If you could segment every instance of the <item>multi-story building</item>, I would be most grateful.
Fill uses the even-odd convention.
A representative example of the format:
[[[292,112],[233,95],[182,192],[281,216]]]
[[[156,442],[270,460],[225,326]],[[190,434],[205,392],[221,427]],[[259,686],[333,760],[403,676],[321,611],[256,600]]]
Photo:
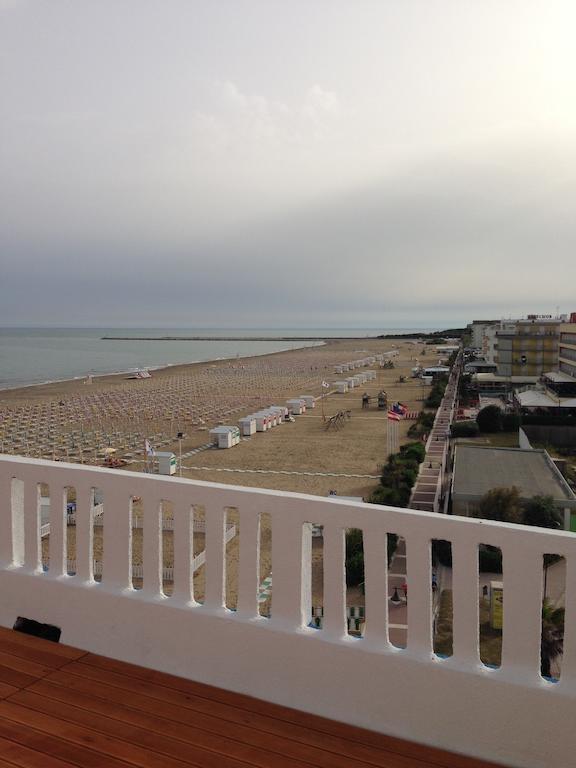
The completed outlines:
[[[494,324],[486,327],[483,329],[481,350],[484,358],[488,363],[496,364],[497,352],[497,334],[500,332],[513,330],[515,326],[515,321],[502,320]]]
[[[572,318],[575,322],[562,325],[560,329],[559,339],[558,360],[558,367],[559,371],[569,376],[574,381],[572,391],[560,394],[576,395],[576,313],[573,313]]]
[[[482,349],[483,343],[483,337],[485,329],[498,323],[498,320],[475,320],[467,326],[469,327],[471,338],[471,346],[477,349]]]
[[[558,344],[561,319],[550,316],[534,315],[528,315],[527,319],[508,323],[497,331],[495,347],[498,370],[498,376],[537,376],[556,367],[558,359]]]
[[[543,382],[548,391],[547,396],[552,397],[551,406],[569,408],[571,413],[576,407],[576,322],[562,324],[559,329],[558,358],[553,370],[545,372],[543,376]],[[571,319],[576,321],[576,313],[572,313]]]

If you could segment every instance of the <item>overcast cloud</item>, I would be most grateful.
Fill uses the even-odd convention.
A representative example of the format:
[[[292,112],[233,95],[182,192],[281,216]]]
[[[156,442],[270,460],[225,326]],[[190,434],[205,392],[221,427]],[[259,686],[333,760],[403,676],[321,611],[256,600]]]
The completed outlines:
[[[573,0],[289,0],[0,0],[0,324],[316,327],[391,327],[461,323],[476,317],[576,310],[576,49],[573,44],[576,10]]]

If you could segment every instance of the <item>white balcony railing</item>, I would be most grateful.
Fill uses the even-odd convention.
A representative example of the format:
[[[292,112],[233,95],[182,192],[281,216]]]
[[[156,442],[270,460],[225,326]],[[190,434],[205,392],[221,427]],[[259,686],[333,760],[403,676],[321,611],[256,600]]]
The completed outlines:
[[[570,534],[315,497],[2,456],[0,466],[0,624],[11,627],[18,614],[60,626],[65,643],[387,733],[524,768],[572,766],[576,739],[569,722],[576,703],[576,537]],[[479,601],[478,548],[481,543],[502,548],[504,568],[504,617],[502,665],[496,670],[479,661]],[[566,560],[566,617],[561,680],[556,684],[540,676],[540,652],[543,554],[561,554]],[[453,554],[453,656],[441,659],[434,654],[432,633],[431,540],[450,540]],[[388,633],[387,532],[405,538],[409,589],[406,649],[392,646]],[[362,639],[347,634],[344,530],[354,527],[364,532],[366,625]],[[311,524],[323,525],[323,630],[311,629]],[[260,573],[260,520],[265,512],[271,521],[273,585],[271,618],[261,617],[258,604]],[[225,608],[227,514],[234,507],[239,519],[238,603],[235,612]],[[173,592],[168,598],[163,591],[161,504],[164,499],[172,503],[174,522]],[[205,591],[202,605],[194,600],[194,508],[205,513]],[[132,498],[143,499],[142,590],[132,588]],[[103,550],[101,582],[94,579],[93,488],[103,493]],[[42,567],[38,484],[47,484],[51,499],[48,569]],[[75,575],[67,574],[66,491],[71,486],[76,493]]]

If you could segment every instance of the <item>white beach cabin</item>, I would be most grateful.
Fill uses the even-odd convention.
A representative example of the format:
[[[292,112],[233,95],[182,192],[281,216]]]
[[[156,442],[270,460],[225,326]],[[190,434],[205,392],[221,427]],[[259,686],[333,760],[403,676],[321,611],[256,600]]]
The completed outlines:
[[[254,416],[249,416],[239,420],[240,429],[242,436],[250,436],[256,433],[256,420]]]
[[[177,464],[176,455],[171,452],[162,452],[156,451],[155,456],[157,460],[157,473],[163,475],[176,475]]]
[[[265,432],[269,427],[269,419],[268,415],[260,412],[252,414],[251,418],[254,418],[256,422],[256,432]]]
[[[213,443],[217,445],[219,449],[230,448],[236,445],[240,442],[240,431],[238,427],[234,426],[219,426],[209,431]]]
[[[289,410],[292,415],[301,415],[305,413],[306,409],[306,404],[300,399],[292,399],[288,400],[286,404]]]
[[[310,395],[302,395],[301,394],[300,399],[304,401],[305,404],[307,409],[309,408],[311,409],[315,408],[315,397]]]

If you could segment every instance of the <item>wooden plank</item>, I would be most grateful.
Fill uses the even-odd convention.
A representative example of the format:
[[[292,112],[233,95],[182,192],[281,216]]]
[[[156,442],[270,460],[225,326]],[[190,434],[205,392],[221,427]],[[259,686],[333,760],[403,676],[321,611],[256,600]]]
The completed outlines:
[[[35,682],[38,678],[34,676],[6,667],[0,665],[0,683],[6,684],[13,686],[17,689],[20,689],[28,686]]]
[[[154,670],[141,667],[89,653],[82,658],[81,664],[103,670],[109,670],[131,677],[135,680],[154,683],[173,690],[248,711],[254,714],[261,714],[268,718],[281,720],[303,728],[309,733],[309,738],[304,739],[308,742],[320,732],[340,739],[408,756],[446,768],[500,768],[496,764],[411,742],[347,724],[312,715],[245,695],[228,691]],[[303,737],[301,731],[295,731],[291,738],[298,738]],[[341,754],[351,754],[349,745]],[[340,743],[340,748],[344,749],[344,745]],[[66,671],[74,671],[69,667]],[[91,678],[99,679],[96,675]],[[118,681],[111,683],[118,685]]]
[[[0,717],[0,754],[18,766],[30,768],[103,768],[105,764],[107,768],[129,768],[129,764],[112,759],[104,763],[101,756],[84,747],[67,743],[29,728],[23,728],[19,725]]]
[[[10,684],[5,683],[0,683],[0,699],[6,698],[20,689]]]
[[[80,650],[73,647],[39,638],[9,629],[0,626],[0,641],[4,639],[13,642],[17,642],[19,646],[24,646],[46,652],[53,656],[58,656],[68,660],[74,660],[86,655],[86,651]]]
[[[118,761],[148,768],[185,768],[185,766],[196,766],[196,768],[228,768],[246,768],[245,764],[236,761],[222,762],[220,756],[212,755],[207,760],[205,754],[198,763],[192,757],[185,761],[156,753],[152,753],[149,748],[107,734],[99,733],[100,729],[106,730],[102,718],[95,724],[98,729],[83,727],[51,715],[14,704],[5,700],[0,702],[0,721],[6,719],[25,727],[26,731],[33,729],[47,736],[67,742],[77,748],[89,745],[91,750],[98,756],[99,761],[98,765],[118,765]],[[131,731],[130,735],[135,739],[136,734]],[[102,761],[102,756],[106,756],[106,762]]]
[[[40,768],[40,766],[45,766],[46,762],[43,763],[39,761],[44,760],[44,756],[37,753],[35,756],[38,760],[38,762],[34,762],[33,764],[29,762],[20,762],[16,763],[0,758],[0,768],[17,768],[20,766],[29,766],[32,768],[32,764],[36,768]],[[63,767],[69,766],[72,764],[67,764],[60,762],[58,766]],[[3,744],[0,738],[0,753],[3,753]]]
[[[23,672],[38,678],[42,677],[52,672],[53,668],[45,665],[39,664],[28,659],[24,659],[18,656],[4,652],[0,648],[0,666]]]
[[[53,669],[59,668],[73,660],[61,656],[52,652],[51,646],[58,647],[57,644],[46,641],[40,641],[44,644],[39,647],[34,647],[27,644],[21,643],[18,637],[18,633],[13,633],[10,639],[0,638],[0,652],[19,657],[35,663],[44,665]]]
[[[205,738],[205,744],[201,745],[196,742],[193,746],[168,732],[167,721],[149,716],[145,718],[148,722],[133,723],[130,719],[114,716],[122,713],[123,708],[117,707],[115,711],[113,705],[101,708],[100,712],[95,713],[79,706],[76,702],[66,703],[60,700],[56,708],[53,701],[38,693],[25,690],[12,697],[11,702],[45,714],[53,713],[60,720],[91,729],[97,729],[98,733],[108,737],[120,739],[155,754],[159,760],[173,758],[187,765],[195,765],[207,768],[238,768],[243,764],[230,756],[221,736],[217,739],[211,737]],[[275,766],[274,757],[269,755],[267,762],[255,762],[246,760],[251,765]],[[294,764],[294,768],[308,768],[302,763]],[[282,768],[287,768],[288,763],[282,762]]]
[[[130,677],[94,668],[87,665],[73,663],[64,670],[52,673],[46,680],[57,683],[61,682],[88,693],[96,691],[105,698],[114,688],[123,694],[130,692],[133,697],[132,702],[141,708],[147,698],[154,712],[166,712],[170,704],[173,712],[181,721],[194,725],[202,715],[210,716],[219,723],[215,732],[228,731],[232,723],[244,725],[258,735],[258,744],[264,733],[298,742],[308,751],[313,748],[330,755],[326,765],[331,767],[337,760],[349,765],[350,760],[360,764],[364,763],[385,768],[424,768],[427,763],[389,751],[361,744],[276,719],[201,697],[134,679]],[[189,720],[183,720],[187,712]]]
[[[0,738],[0,754],[3,756],[0,760],[0,768],[13,768],[17,767],[24,768],[76,768],[72,763],[66,762],[13,742],[6,739]]]
[[[169,705],[163,705],[159,715],[157,702],[150,698],[128,694],[128,700],[121,690],[99,685],[96,692],[85,693],[42,680],[26,691],[37,693],[52,701],[65,702],[87,710],[97,716],[102,714],[146,728],[150,733],[160,733],[182,741],[192,746],[199,745],[264,768],[274,765],[278,768],[305,768],[311,764],[328,768],[349,768],[351,760],[300,744],[291,740],[256,731],[250,728],[193,713],[181,717],[180,709]],[[354,762],[358,766],[368,765],[362,761]],[[24,704],[22,698],[13,699]],[[121,703],[115,703],[119,697]]]

